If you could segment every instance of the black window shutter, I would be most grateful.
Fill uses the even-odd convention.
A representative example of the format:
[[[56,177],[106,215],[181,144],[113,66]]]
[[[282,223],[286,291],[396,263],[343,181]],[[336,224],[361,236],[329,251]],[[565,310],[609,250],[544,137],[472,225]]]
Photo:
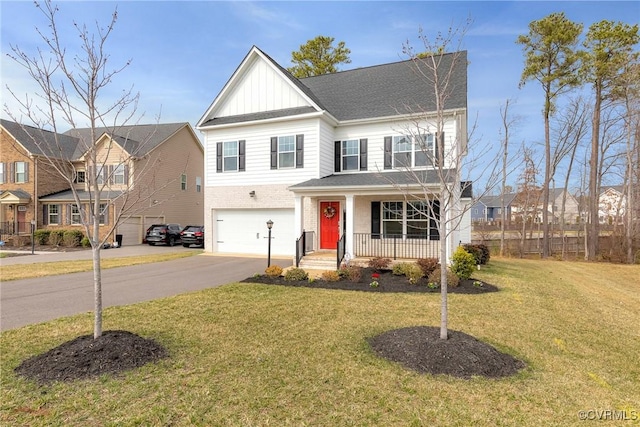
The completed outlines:
[[[381,219],[381,202],[377,201],[373,201],[375,202],[371,202],[371,239],[380,239]]]
[[[10,162],[9,165],[10,165],[9,169],[9,181],[7,182],[14,183],[15,181],[15,162]]]
[[[391,169],[392,167],[392,137],[388,136],[384,138],[384,169]]]
[[[238,170],[241,171],[245,171],[245,140],[240,140],[238,143],[238,151],[239,155],[238,162]]]
[[[105,208],[103,216],[103,223],[104,225],[108,225],[109,223],[109,213],[110,211],[108,203],[107,206]]]
[[[129,167],[130,166],[126,165],[124,167],[124,184],[127,185],[129,184]]]
[[[360,170],[362,171],[366,171],[368,167],[368,161],[367,157],[368,153],[368,141],[365,137],[365,139],[360,139],[359,143],[360,145]]]
[[[109,185],[113,185],[113,177],[114,167],[113,165],[109,165],[107,171],[108,179],[108,183]]]
[[[216,145],[216,172],[219,172],[218,173],[223,171],[223,143],[221,142],[217,142]]]
[[[341,170],[341,141],[334,141],[334,171],[336,172],[340,172]]]
[[[303,168],[304,166],[304,136],[305,135],[301,134],[300,135],[296,135],[296,168]]]
[[[429,220],[429,240],[440,240],[439,230],[440,210],[440,204],[439,200],[432,200],[432,215]]]
[[[43,213],[42,224],[44,225],[48,225],[48,207],[47,203],[42,205],[43,209]]]
[[[278,151],[277,153],[278,145],[278,138],[276,137],[271,137],[271,148],[270,146],[271,154],[271,169],[277,169],[277,163]]]
[[[67,204],[66,207],[66,211],[65,224],[71,224],[71,220],[72,204]]]
[[[27,162],[25,162],[25,182],[29,182],[29,163]]]

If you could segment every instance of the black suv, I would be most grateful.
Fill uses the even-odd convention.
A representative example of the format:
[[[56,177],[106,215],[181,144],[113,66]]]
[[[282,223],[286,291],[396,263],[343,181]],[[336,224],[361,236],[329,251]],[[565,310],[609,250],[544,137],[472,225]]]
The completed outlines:
[[[181,242],[180,234],[181,228],[179,224],[153,224],[147,230],[145,239],[148,244],[152,246],[158,244],[166,244],[169,246],[173,246],[177,243]]]
[[[204,247],[204,226],[199,226],[189,225],[182,230],[180,234],[182,243],[184,247],[188,247],[194,245]]]

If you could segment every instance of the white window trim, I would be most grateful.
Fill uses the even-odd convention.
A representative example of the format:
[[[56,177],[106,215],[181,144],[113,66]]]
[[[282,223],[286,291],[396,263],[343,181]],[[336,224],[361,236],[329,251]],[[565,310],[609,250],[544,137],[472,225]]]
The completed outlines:
[[[278,165],[278,169],[294,169],[296,166],[296,135],[285,135],[283,136],[278,136],[277,150],[278,160],[277,159]],[[290,166],[282,166],[281,155],[284,154],[292,154],[292,161]],[[285,151],[281,150],[281,143],[285,143],[290,144],[292,143],[292,149]],[[283,140],[291,138],[292,142],[286,141]]]
[[[411,135],[396,135],[392,137],[392,162],[393,168],[413,168],[432,167],[429,163],[429,159],[426,160],[426,164],[422,165],[416,165],[417,155],[421,153],[428,154],[429,144],[431,144],[431,156],[435,156],[435,134],[431,133],[425,133],[413,136]],[[397,164],[395,155],[400,153],[410,153],[410,165]],[[397,150],[397,141],[402,138],[405,138],[409,140],[410,149],[401,151]],[[426,144],[426,149],[421,148],[423,144]],[[420,138],[424,140],[424,143],[420,142]]]
[[[182,191],[186,191],[187,189],[187,174],[181,174],[181,181],[180,188]]]
[[[347,140],[342,140],[340,145],[341,155],[340,159],[341,163],[340,167],[342,171],[360,171],[360,139],[349,139]],[[355,154],[345,154],[345,143],[355,143]],[[356,159],[355,168],[346,168],[345,159],[345,158],[349,157],[355,157]]]
[[[233,141],[224,141],[222,147],[222,172],[239,172],[239,166],[240,162],[239,157],[240,149],[238,140]],[[235,169],[227,169],[225,160],[228,158],[235,158]],[[235,144],[235,154],[231,155],[226,154],[226,148],[228,144]]]
[[[58,204],[48,204],[47,213],[47,224],[52,225],[59,225],[61,224],[60,219],[60,205]],[[52,212],[52,207],[56,207],[56,213]],[[56,221],[52,221],[52,216],[54,216],[57,218]]]
[[[422,215],[420,219],[408,218],[408,203],[421,203],[428,204],[429,200],[424,202],[420,201],[411,202],[394,200],[381,201],[381,228],[380,233],[383,238],[398,238],[390,236],[399,236],[397,235],[385,233],[385,229],[384,222],[402,222],[402,240],[415,240],[420,239],[427,240],[431,240],[430,235],[431,230],[430,223],[429,213],[417,208],[417,212],[425,212],[426,216]],[[400,203],[402,206],[401,219],[385,219],[385,205],[390,203]],[[412,235],[409,232],[409,222],[421,222],[425,223],[425,236]]]
[[[26,169],[26,162],[15,162],[14,181],[16,183],[25,183],[27,182]],[[19,165],[23,166],[22,167],[22,171],[19,171]],[[19,180],[19,175],[22,175],[22,181],[20,178]]]
[[[115,185],[124,185],[126,184],[125,179],[125,166],[124,164],[121,164],[114,166],[113,173],[113,181]]]

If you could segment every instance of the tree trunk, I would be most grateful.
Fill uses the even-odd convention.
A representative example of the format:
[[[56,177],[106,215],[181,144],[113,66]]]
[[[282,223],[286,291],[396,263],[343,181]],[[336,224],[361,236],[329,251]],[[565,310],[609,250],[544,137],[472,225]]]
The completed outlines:
[[[547,98],[545,109],[544,123],[545,143],[545,164],[544,181],[542,189],[543,206],[542,217],[542,258],[547,258],[549,255],[549,220],[548,216],[550,175],[551,163],[550,134],[550,126],[549,122],[550,112],[550,100]]]
[[[102,297],[101,274],[101,263],[100,252],[101,248],[98,241],[96,245],[92,247],[93,265],[94,293],[94,339],[99,338],[102,334]]]
[[[444,181],[441,181],[440,188],[440,194],[441,200],[439,228],[440,236],[440,249],[441,271],[441,317],[440,338],[445,340],[448,339],[448,298],[447,265],[442,265],[442,260],[447,260],[447,227],[446,229],[447,220],[446,216],[451,208],[449,204],[450,200],[448,196],[447,185]]]
[[[592,261],[596,259],[598,251],[599,245],[598,241],[599,237],[599,217],[598,213],[599,201],[599,190],[598,186],[599,170],[599,163],[598,159],[599,155],[600,121],[601,111],[601,97],[602,91],[601,82],[597,81],[595,85],[595,102],[593,114],[592,127],[591,149],[589,181],[589,231],[587,235],[588,247],[587,259]]]

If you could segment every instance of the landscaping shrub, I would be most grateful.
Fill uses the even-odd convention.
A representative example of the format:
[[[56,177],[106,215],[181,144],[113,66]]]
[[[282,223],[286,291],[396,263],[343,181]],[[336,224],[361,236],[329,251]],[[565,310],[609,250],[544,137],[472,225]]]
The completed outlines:
[[[428,284],[436,285],[437,286],[441,286],[441,269],[439,265],[427,278]],[[459,278],[451,270],[447,269],[447,283],[449,287],[456,288],[459,284]]]
[[[304,280],[304,281],[308,280],[308,273],[304,270],[300,268],[294,267],[286,272],[284,277],[286,281],[300,281]]]
[[[406,273],[410,268],[411,264],[406,262],[402,262],[400,263],[394,264],[392,270],[392,274],[395,275],[399,276],[406,275]]]
[[[50,230],[48,241],[48,244],[54,246],[58,246],[63,243],[64,235],[64,231],[66,230],[57,229],[55,230]]]
[[[487,245],[483,244],[466,244],[462,246],[466,251],[474,255],[476,260],[476,264],[484,265],[488,263],[490,259],[490,251]]]
[[[420,279],[424,276],[422,269],[418,265],[417,263],[407,263],[406,268],[405,266],[404,272],[406,276],[411,284],[417,284]]]
[[[65,246],[70,247],[75,247],[80,246],[82,240],[84,236],[80,230],[65,230],[63,234],[63,241]]]
[[[340,280],[340,274],[336,271],[324,271],[321,276],[322,279],[328,282],[336,282]]]
[[[44,229],[37,229],[39,230],[35,230],[34,235],[35,240],[37,244],[42,245],[44,245],[48,243],[49,238],[50,230]]]
[[[421,268],[423,273],[425,277],[427,277],[437,268],[439,264],[439,260],[436,258],[421,258],[416,261],[418,266]]]
[[[91,247],[91,243],[88,237],[84,236],[81,241],[81,245],[86,248]]]
[[[464,280],[469,278],[473,272],[476,266],[476,260],[474,256],[468,252],[460,245],[453,254],[452,259],[451,271],[459,278]]]
[[[369,260],[368,265],[371,268],[377,270],[387,270],[392,261],[390,258],[386,258],[376,257]]]
[[[360,267],[355,265],[349,265],[341,268],[338,272],[340,276],[345,278],[352,282],[359,282],[361,278],[362,272]]]
[[[282,267],[281,267],[277,265],[272,265],[268,267],[267,267],[265,271],[265,274],[270,277],[277,277],[281,276],[283,271]]]

